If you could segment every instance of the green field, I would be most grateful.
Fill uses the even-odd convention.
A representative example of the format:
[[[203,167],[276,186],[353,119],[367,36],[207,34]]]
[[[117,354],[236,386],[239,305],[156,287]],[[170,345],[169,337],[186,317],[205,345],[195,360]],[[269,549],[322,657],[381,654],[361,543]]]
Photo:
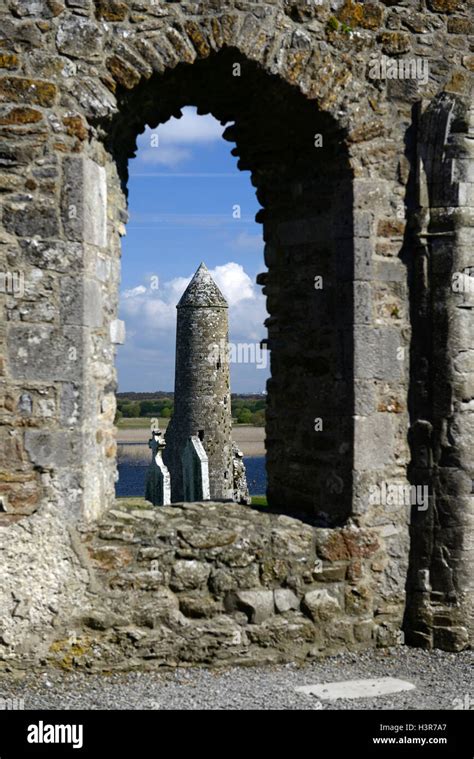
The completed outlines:
[[[252,501],[252,505],[257,506],[268,506],[267,498],[266,495],[259,495],[257,496],[252,496],[251,503]]]
[[[123,417],[116,422],[117,429],[150,429],[151,418],[145,417]],[[157,417],[159,422],[159,428],[165,431],[170,421],[171,420]],[[235,419],[232,420],[232,425],[238,427],[250,427],[255,426],[247,423],[240,423]]]
[[[151,503],[149,503],[143,498],[139,498],[121,497],[116,499],[118,504],[123,507],[124,506],[128,508],[143,509],[149,508],[150,509],[154,508]],[[259,506],[268,506],[267,499],[265,495],[259,496],[252,496],[252,505]]]

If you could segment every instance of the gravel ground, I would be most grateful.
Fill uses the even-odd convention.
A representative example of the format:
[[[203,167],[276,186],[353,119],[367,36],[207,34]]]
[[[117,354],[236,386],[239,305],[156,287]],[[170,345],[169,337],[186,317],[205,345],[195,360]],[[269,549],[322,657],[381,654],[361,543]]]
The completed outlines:
[[[90,709],[233,710],[240,709],[263,710],[279,709],[288,710],[356,709],[385,710],[452,709],[461,707],[474,708],[473,664],[474,652],[468,651],[456,654],[399,647],[355,654],[344,654],[299,667],[292,665],[265,667],[234,668],[225,670],[181,669],[171,672],[102,675],[66,674],[56,671],[44,671],[37,673],[0,675],[0,699],[24,699],[24,709]],[[295,693],[296,686],[326,682],[384,676],[397,677],[415,684],[415,690],[374,698],[329,701],[320,701],[314,697]]]

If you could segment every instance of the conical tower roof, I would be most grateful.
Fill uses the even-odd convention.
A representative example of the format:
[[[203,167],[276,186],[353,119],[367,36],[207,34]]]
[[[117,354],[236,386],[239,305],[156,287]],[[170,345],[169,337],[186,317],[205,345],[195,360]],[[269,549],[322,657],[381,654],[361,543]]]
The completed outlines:
[[[187,307],[204,307],[227,308],[228,304],[219,288],[217,286],[204,263],[201,263],[195,274],[177,305],[178,308]]]

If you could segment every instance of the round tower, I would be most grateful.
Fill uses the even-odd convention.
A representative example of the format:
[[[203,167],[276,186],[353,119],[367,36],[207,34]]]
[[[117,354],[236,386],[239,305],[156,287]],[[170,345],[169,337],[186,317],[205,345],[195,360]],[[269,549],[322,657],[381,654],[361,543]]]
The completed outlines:
[[[210,499],[233,499],[232,425],[228,352],[228,304],[202,262],[177,306],[177,325],[174,412],[166,433],[166,447],[163,458],[171,474],[171,496],[173,503],[184,499],[181,457],[190,435],[198,435],[208,456]]]

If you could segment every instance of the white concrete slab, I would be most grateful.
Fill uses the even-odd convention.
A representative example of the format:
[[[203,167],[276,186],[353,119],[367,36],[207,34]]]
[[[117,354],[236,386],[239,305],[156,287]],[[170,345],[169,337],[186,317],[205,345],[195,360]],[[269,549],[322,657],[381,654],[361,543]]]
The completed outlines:
[[[412,690],[416,687],[412,683],[395,678],[387,677],[367,679],[343,681],[302,686],[295,688],[296,692],[306,695],[310,695],[325,700],[349,699],[358,698],[367,698],[381,696],[399,692]]]

